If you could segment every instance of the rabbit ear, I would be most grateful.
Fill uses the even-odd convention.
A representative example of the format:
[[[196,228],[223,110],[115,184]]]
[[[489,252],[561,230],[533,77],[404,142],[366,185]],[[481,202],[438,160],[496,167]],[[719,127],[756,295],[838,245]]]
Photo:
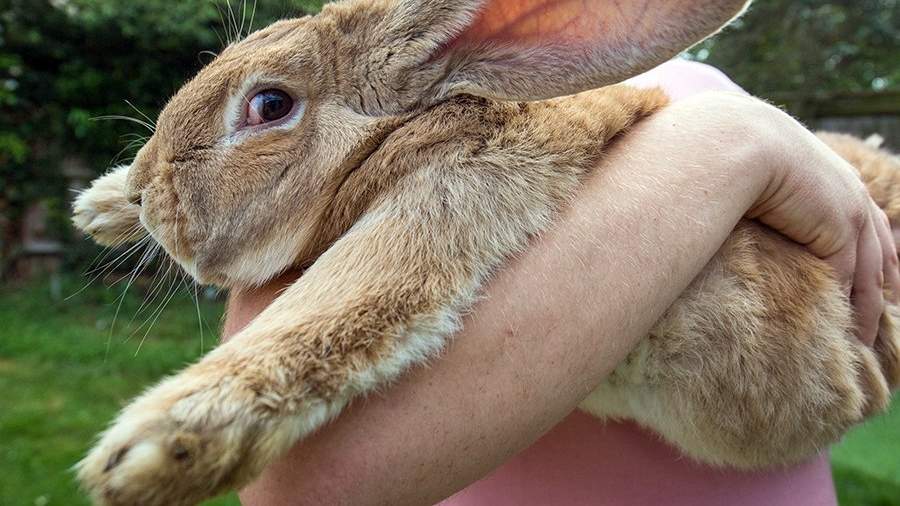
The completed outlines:
[[[618,82],[666,61],[714,32],[738,15],[750,0],[408,0],[400,3],[388,18],[387,43],[394,61],[382,68],[394,75],[384,76],[396,92],[419,93],[419,104],[461,93],[466,93],[502,100],[535,100],[570,94]]]

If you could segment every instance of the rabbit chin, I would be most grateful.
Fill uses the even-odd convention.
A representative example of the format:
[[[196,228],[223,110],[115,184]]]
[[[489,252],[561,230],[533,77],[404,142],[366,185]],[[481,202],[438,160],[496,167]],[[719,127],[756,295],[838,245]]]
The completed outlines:
[[[167,239],[167,235],[161,226],[150,226],[149,222],[146,216],[145,212],[141,212],[138,217],[140,224],[150,237],[163,248],[170,257],[188,274],[199,284],[208,284],[201,275],[198,269],[196,260],[193,258],[189,258],[181,254],[176,254],[179,250],[177,247],[173,249]]]
[[[210,284],[210,282],[203,277],[200,273],[197,267],[197,263],[192,259],[181,259],[175,258],[175,260],[179,266],[199,284],[202,285]]]
[[[224,258],[217,253],[209,258],[204,257],[202,250],[197,252],[197,258],[193,264],[194,272],[188,271],[198,282],[212,284],[231,289],[255,287],[262,285],[295,265],[300,244],[296,241],[278,234],[273,234],[261,246],[258,242],[251,248],[243,247],[237,252]]]
[[[190,248],[175,248],[163,227],[144,227],[155,241],[163,247],[169,257],[174,261],[200,285],[215,285],[223,288],[238,289],[261,286],[296,264],[297,253],[302,245],[302,241],[289,239],[292,235],[274,233],[262,244],[256,243],[251,247],[235,244],[225,245],[218,243],[215,249],[195,244]],[[223,251],[235,251],[234,253],[223,255]]]

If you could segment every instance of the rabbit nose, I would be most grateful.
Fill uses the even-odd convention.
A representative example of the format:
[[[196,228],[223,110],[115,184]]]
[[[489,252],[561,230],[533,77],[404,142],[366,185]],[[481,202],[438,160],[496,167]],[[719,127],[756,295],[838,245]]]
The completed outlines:
[[[155,135],[140,149],[136,155],[135,159],[129,167],[126,180],[125,191],[127,200],[134,205],[141,205],[144,191],[150,184],[157,158],[157,141]]]
[[[135,177],[137,172],[135,164],[133,164],[129,167],[124,188],[125,199],[131,204],[140,206],[142,202],[143,187],[139,184],[138,178]]]

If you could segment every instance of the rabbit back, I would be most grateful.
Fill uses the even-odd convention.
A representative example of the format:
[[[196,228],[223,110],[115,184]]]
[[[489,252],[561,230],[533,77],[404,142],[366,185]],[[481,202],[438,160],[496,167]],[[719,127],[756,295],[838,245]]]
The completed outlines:
[[[598,417],[630,418],[657,432],[688,455],[711,464],[745,468],[757,468],[796,463],[837,441],[849,428],[888,406],[890,387],[895,386],[898,339],[894,329],[893,308],[885,315],[874,352],[854,338],[851,309],[827,265],[800,247],[753,222],[742,222],[698,277],[610,377],[580,406]],[[409,121],[391,135],[345,188],[367,188],[390,181],[406,181],[408,188],[398,205],[415,212],[434,200],[443,200],[445,212],[431,227],[441,243],[448,243],[446,266],[462,260],[481,266],[469,293],[474,294],[490,272],[526,247],[529,239],[546,230],[577,192],[585,176],[597,170],[609,141],[668,103],[661,91],[614,86],[567,97],[531,103],[506,103],[465,96],[448,101]],[[339,195],[337,212],[351,222],[356,216],[339,209],[362,208],[349,197]],[[474,295],[454,304],[464,309],[474,303]]]
[[[651,332],[581,407],[600,417],[631,418],[657,432],[690,456],[707,463],[742,468],[757,468],[797,463],[836,443],[849,428],[886,408],[890,400],[890,387],[895,387],[898,340],[894,306],[883,317],[875,351],[867,347],[854,337],[850,306],[826,264],[792,243],[757,224],[743,221],[700,275],[664,315]]]

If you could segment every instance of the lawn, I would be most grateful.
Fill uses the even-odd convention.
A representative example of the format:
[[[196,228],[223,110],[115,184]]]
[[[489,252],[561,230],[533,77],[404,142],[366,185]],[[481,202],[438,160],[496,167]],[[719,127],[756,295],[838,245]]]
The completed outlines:
[[[153,313],[155,303],[141,309],[142,295],[150,288],[139,286],[123,299],[117,318],[119,288],[108,289],[99,284],[82,291],[67,300],[52,301],[47,283],[26,287],[0,287],[0,505],[75,505],[88,504],[73,483],[70,467],[83,455],[93,437],[127,400],[161,376],[195,359],[202,352],[198,312],[203,322],[204,348],[208,349],[216,336],[222,310],[221,303],[202,300],[195,307],[193,295],[182,289],[158,318]],[[833,465],[842,505],[851,506],[900,506],[900,401],[890,413],[853,432],[833,453]],[[64,278],[61,293],[69,295],[79,291],[81,278]],[[237,505],[237,498],[233,495],[207,502],[211,505]],[[156,320],[145,340],[146,328],[138,325]]]
[[[84,454],[92,440],[125,402],[160,377],[195,359],[200,353],[198,311],[191,293],[182,288],[170,301],[168,310],[156,317],[153,313],[170,284],[166,283],[155,292],[157,301],[141,308],[142,297],[134,294],[123,299],[114,331],[110,330],[118,305],[116,298],[122,289],[92,286],[67,300],[52,302],[48,285],[0,289],[0,451],[0,506],[85,505],[89,502],[77,489],[70,468]],[[201,298],[199,311],[204,323],[204,345],[208,349],[214,338],[222,313],[222,303],[205,301]],[[83,279],[73,278],[64,281],[61,293],[65,296],[78,292]],[[209,505],[238,505],[236,496],[209,501]],[[140,344],[149,325],[139,326],[154,319],[156,323]],[[149,292],[148,288],[137,287],[133,292]]]

